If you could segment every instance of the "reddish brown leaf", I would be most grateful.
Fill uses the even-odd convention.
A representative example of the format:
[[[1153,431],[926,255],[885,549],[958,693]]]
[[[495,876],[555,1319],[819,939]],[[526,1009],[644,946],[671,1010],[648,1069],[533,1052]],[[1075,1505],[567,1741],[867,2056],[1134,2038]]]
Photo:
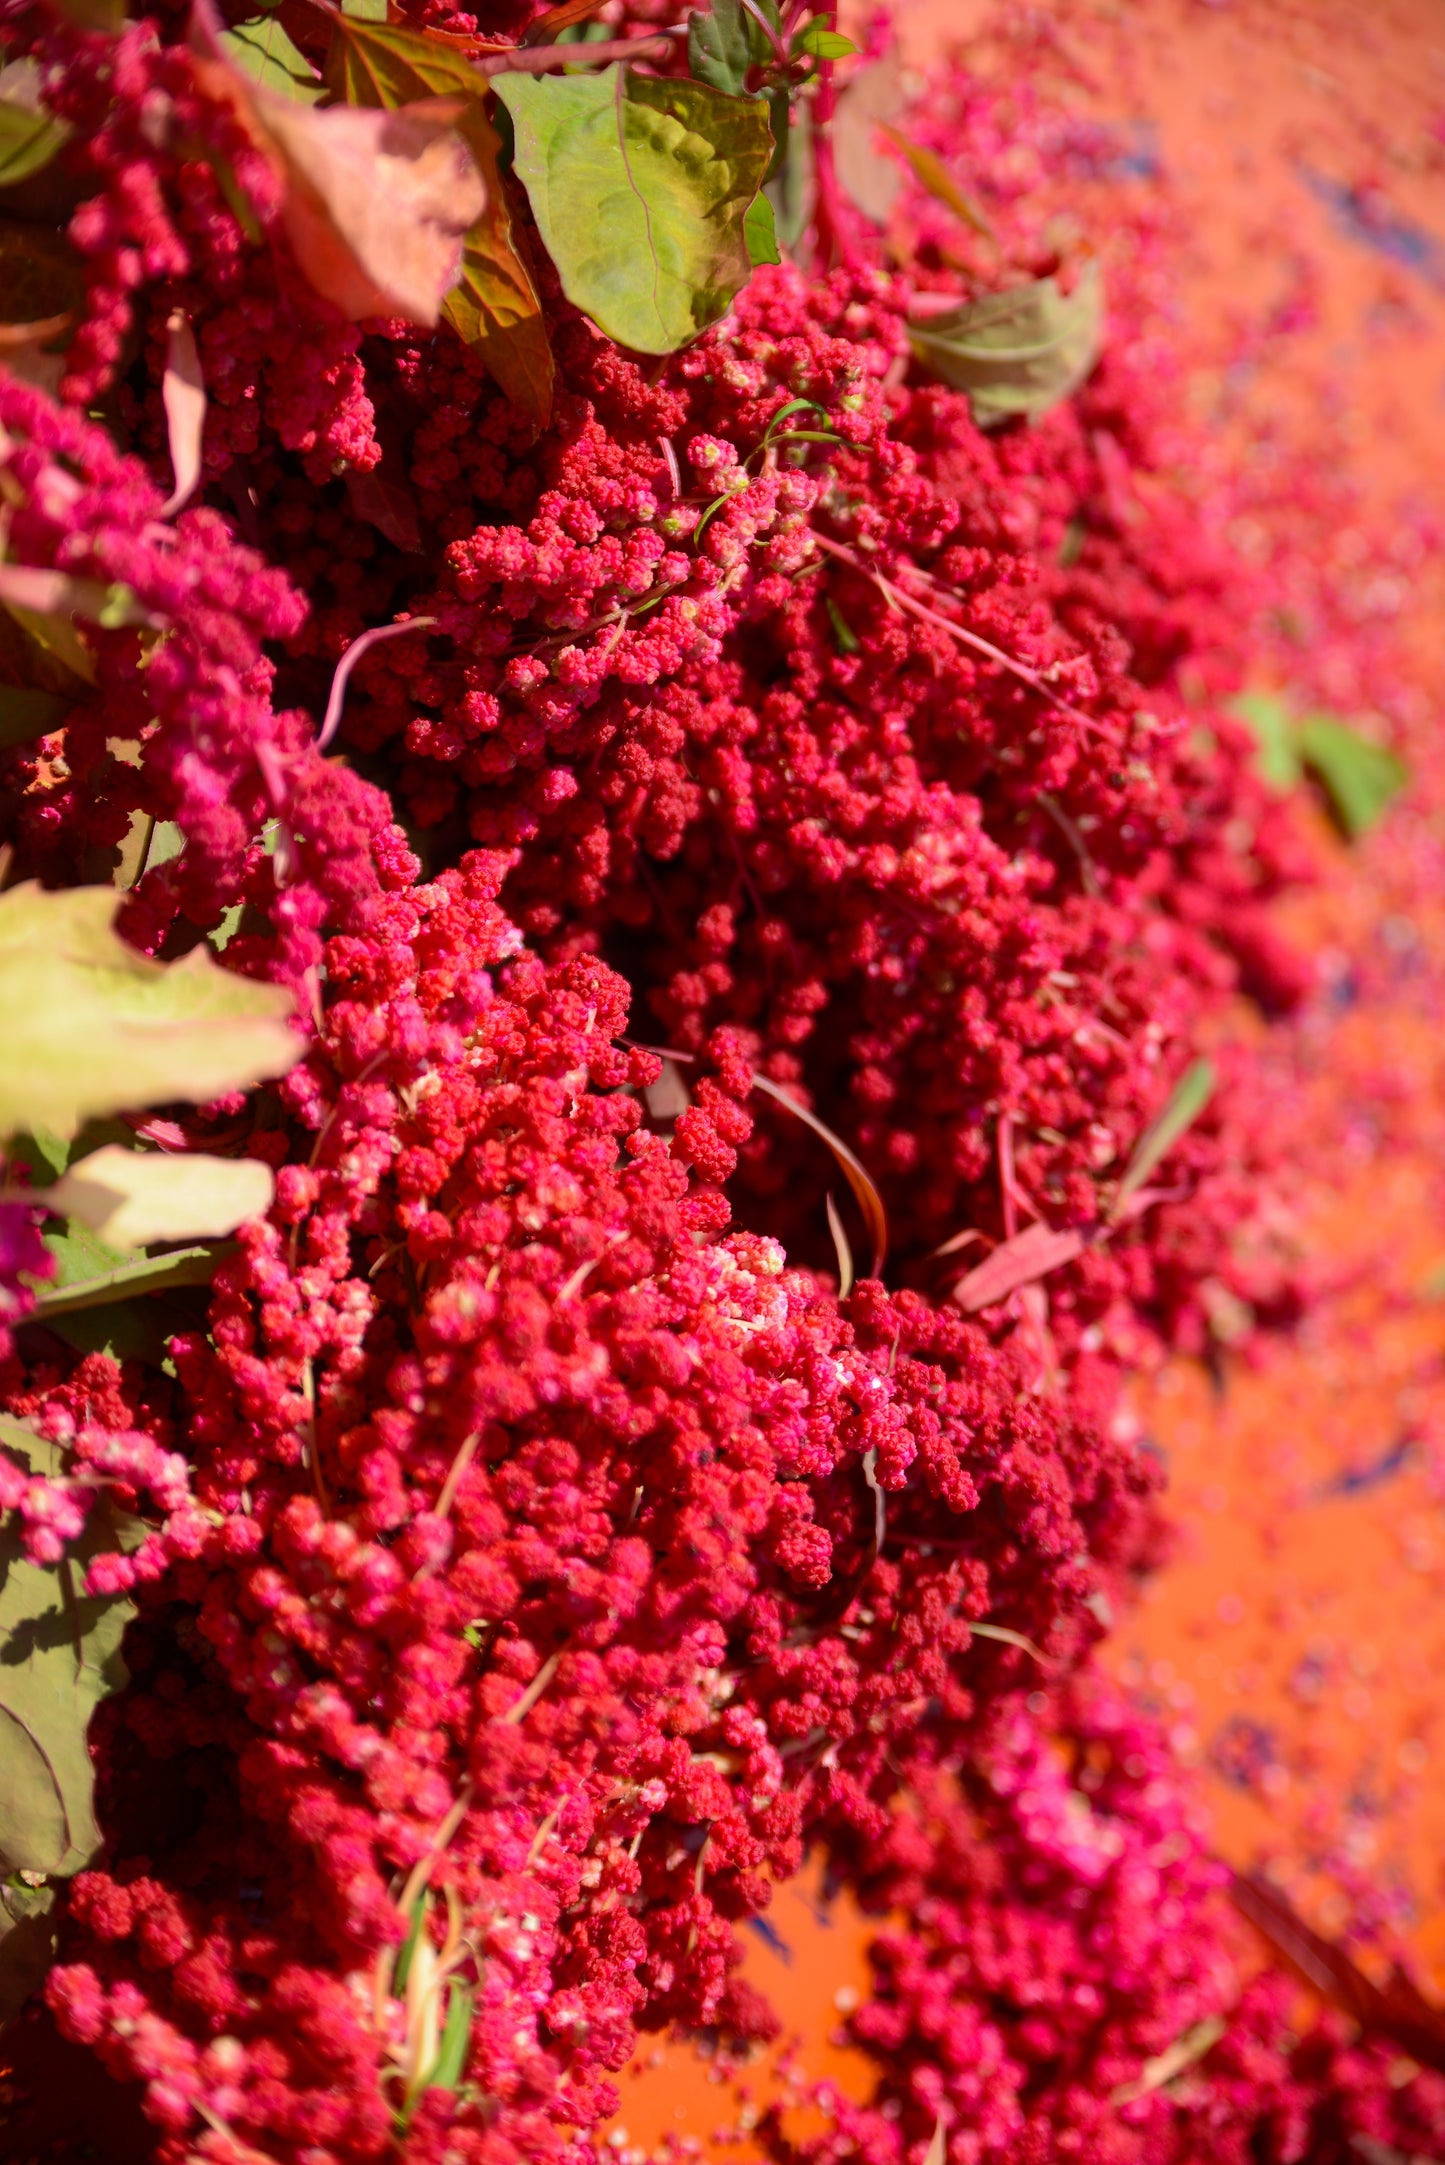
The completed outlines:
[[[1445,2073],[1445,2012],[1428,2001],[1397,1965],[1383,1987],[1375,1985],[1344,1948],[1320,1935],[1305,1923],[1288,1899],[1259,1875],[1232,1874],[1229,1891],[1237,1908],[1315,1992],[1353,2018],[1365,2031],[1392,2039],[1420,2064]]]
[[[1080,1256],[1088,1244],[1088,1235],[1077,1227],[1057,1231],[1038,1221],[995,1249],[992,1254],[957,1283],[953,1290],[953,1299],[970,1314],[1000,1301],[1019,1288],[1032,1283]]]
[[[162,386],[162,401],[167,420],[174,489],[161,511],[162,518],[174,515],[189,499],[200,482],[206,394],[196,341],[188,318],[180,310],[172,311],[167,324],[167,357]]]
[[[300,267],[314,288],[351,319],[394,315],[432,328],[460,268],[462,235],[482,214],[486,198],[481,176],[453,125],[465,109],[464,101],[431,99],[386,111],[300,105],[254,82],[234,65],[221,44],[211,0],[192,0],[191,41],[199,78],[210,94],[229,102],[279,169],[286,184],[282,222]]]
[[[474,158],[486,190],[486,207],[464,241],[459,278],[445,299],[444,318],[465,344],[473,346],[504,393],[540,428],[549,422],[555,369],[541,307],[528,267],[516,246],[506,190],[499,170],[500,140],[485,108],[486,82],[466,55],[435,34],[342,18],[327,64],[327,82],[353,105],[394,109],[415,98],[459,96],[465,102],[457,128]]]
[[[386,475],[384,460],[383,467],[368,473],[348,472],[344,479],[351,507],[357,516],[373,526],[396,547],[413,554],[421,550],[421,534],[417,501],[409,485],[404,479],[392,479]]]
[[[525,46],[545,45],[556,41],[563,32],[596,15],[604,4],[604,0],[562,0],[562,4],[555,6],[547,11],[530,25],[522,41]]]

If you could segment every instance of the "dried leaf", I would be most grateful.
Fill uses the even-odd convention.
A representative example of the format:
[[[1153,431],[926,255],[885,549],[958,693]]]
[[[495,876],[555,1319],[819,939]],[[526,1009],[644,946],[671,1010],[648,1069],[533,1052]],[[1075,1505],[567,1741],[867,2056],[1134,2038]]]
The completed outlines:
[[[970,1314],[1003,1300],[1018,1288],[1032,1283],[1080,1256],[1089,1243],[1089,1236],[1078,1227],[1056,1231],[1039,1221],[999,1246],[954,1286],[952,1298]]]
[[[65,123],[51,116],[41,104],[41,72],[34,59],[22,58],[0,68],[0,186],[11,186],[43,168],[57,154],[71,132]]]
[[[203,434],[207,400],[199,355],[190,321],[180,309],[170,313],[167,325],[167,356],[162,385],[162,400],[167,421],[174,490],[159,514],[163,518],[173,516],[190,499],[201,479]]]
[[[772,134],[764,101],[728,96],[703,83],[644,77],[617,64],[596,73],[543,78],[504,73],[493,84],[514,120],[516,169],[567,296],[607,334],[634,351],[663,355],[684,346],[722,315],[751,274],[745,224],[772,157]]]
[[[78,27],[87,30],[116,34],[123,28],[125,20],[125,0],[51,0],[58,12]]]
[[[61,1566],[39,1567],[25,1556],[16,1524],[0,1530],[0,1862],[0,1871],[66,1875],[84,1867],[101,1846],[93,1809],[93,1771],[85,1740],[89,1721],[99,1701],[126,1681],[118,1648],[134,1606],[126,1599],[83,1597],[77,1593],[78,1568],[102,1551],[136,1547],[143,1529],[103,1499],[94,1505],[84,1531]],[[11,1419],[0,1419],[0,1445],[34,1474],[53,1477],[63,1470],[61,1451]]]
[[[460,268],[461,237],[484,210],[485,193],[479,172],[452,125],[464,108],[456,101],[429,101],[379,113],[350,106],[308,107],[251,80],[225,50],[211,0],[193,0],[190,33],[197,75],[208,93],[229,103],[279,168],[286,183],[281,220],[297,261],[313,287],[351,320],[391,316],[433,327]]]
[[[393,110],[410,100],[439,96],[464,98],[456,129],[471,153],[485,186],[486,204],[464,238],[459,276],[447,296],[442,315],[464,344],[474,347],[505,395],[541,429],[550,419],[555,372],[548,334],[531,274],[515,243],[507,195],[499,167],[500,141],[483,102],[489,86],[463,52],[428,35],[394,26],[342,20],[327,62],[327,76],[333,88],[355,105]]]
[[[835,170],[841,187],[866,217],[879,226],[886,225],[904,182],[898,162],[878,148],[877,130],[900,118],[905,108],[902,59],[895,47],[877,61],[859,68],[839,95],[831,129]]]
[[[830,1190],[826,1198],[826,1212],[829,1229],[834,1245],[838,1268],[838,1299],[845,1300],[851,1292],[856,1278],[854,1262],[845,1227]]]
[[[948,385],[967,394],[978,426],[990,427],[1018,415],[1039,417],[1072,393],[1090,374],[1102,348],[1104,321],[1102,282],[1095,262],[1086,263],[1071,293],[1064,294],[1052,277],[992,294],[910,326],[910,339],[917,359]]]
[[[78,254],[63,235],[23,221],[9,218],[0,220],[0,323],[31,337],[49,336],[46,326],[58,319],[63,324],[76,312],[84,296],[84,274]]]
[[[888,122],[879,122],[880,130],[906,160],[915,177],[928,193],[955,213],[962,221],[988,239],[994,238],[993,229],[985,214],[960,188],[941,157],[929,148],[917,144]]]
[[[105,583],[52,569],[0,562],[0,601],[14,612],[28,612],[31,616],[52,617],[81,616],[107,629],[154,621],[129,587],[120,583]]]
[[[754,1072],[752,1084],[801,1120],[827,1145],[847,1179],[858,1203],[873,1244],[872,1276],[880,1277],[886,1257],[888,1237],[886,1214],[881,1196],[865,1167],[848,1146],[832,1129],[769,1078]]]
[[[1227,2022],[1218,2016],[1204,2018],[1194,2024],[1163,2052],[1145,2061],[1138,2080],[1114,2088],[1109,2102],[1115,2106],[1136,2100],[1166,2086],[1208,2053],[1226,2032]]]
[[[1051,1666],[1050,1660],[1032,1639],[1010,1627],[983,1621],[968,1619],[968,1627],[971,1635],[1004,1643],[1028,1654],[1046,1668]]]
[[[282,988],[256,983],[222,969],[203,945],[175,964],[159,964],[126,945],[112,927],[120,896],[108,886],[47,893],[29,881],[0,895],[0,1036],[6,1055],[0,1066],[0,1135],[43,1127],[71,1134],[84,1118],[127,1107],[184,1099],[200,1102],[287,1072],[302,1052],[301,1040],[287,1026],[292,996]]]
[[[1389,748],[1370,739],[1333,715],[1317,712],[1305,716],[1298,726],[1298,745],[1304,762],[1323,786],[1338,824],[1349,839],[1354,840],[1374,826],[1410,779],[1408,768]]]
[[[79,1160],[40,1198],[55,1213],[79,1222],[117,1250],[134,1250],[165,1242],[207,1240],[230,1234],[247,1221],[264,1215],[274,1196],[274,1177],[269,1166],[250,1158],[227,1159],[199,1153],[166,1155],[109,1145]]]
[[[222,32],[219,40],[232,61],[254,81],[279,94],[305,104],[315,104],[323,94],[323,87],[314,69],[283,27],[279,8]]]
[[[934,2128],[924,2160],[924,2165],[947,2165],[947,2140],[944,2116],[940,2109],[936,2117]]]
[[[1213,1062],[1202,1058],[1191,1065],[1177,1083],[1162,1111],[1140,1136],[1116,1191],[1112,1214],[1118,1215],[1131,1196],[1137,1192],[1203,1111],[1213,1093],[1217,1077]]]

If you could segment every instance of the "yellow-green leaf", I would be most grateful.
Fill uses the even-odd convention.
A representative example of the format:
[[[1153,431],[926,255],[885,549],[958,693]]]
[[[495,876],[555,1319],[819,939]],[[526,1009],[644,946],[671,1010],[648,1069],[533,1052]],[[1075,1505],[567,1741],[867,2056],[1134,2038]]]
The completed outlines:
[[[82,1596],[79,1589],[84,1564],[103,1550],[136,1547],[144,1529],[103,1498],[93,1505],[84,1532],[58,1567],[36,1566],[24,1553],[17,1525],[0,1529],[0,1871],[66,1875],[87,1865],[101,1844],[93,1808],[93,1773],[86,1740],[89,1721],[99,1701],[126,1681],[119,1644],[134,1607],[127,1599]],[[0,1419],[0,1446],[34,1475],[54,1478],[63,1471],[61,1451],[12,1419]]]
[[[1178,1082],[1162,1110],[1140,1136],[1116,1191],[1114,1213],[1137,1192],[1201,1114],[1214,1092],[1217,1078],[1214,1063],[1205,1057],[1192,1063]]]
[[[34,688],[0,685],[0,748],[9,749],[51,733],[64,725],[75,705],[75,701],[59,693]]]
[[[268,1210],[275,1191],[272,1169],[258,1160],[222,1158],[200,1153],[167,1155],[108,1145],[72,1164],[57,1183],[39,1197],[53,1212],[79,1222],[117,1250],[135,1250],[155,1243],[218,1238]]]
[[[88,1116],[173,1100],[203,1101],[287,1072],[303,1049],[285,1021],[293,1005],[288,991],[238,977],[219,966],[208,948],[200,946],[177,964],[160,964],[140,954],[117,936],[112,921],[121,898],[109,887],[46,892],[32,881],[0,895],[0,1135],[43,1127],[68,1135]]]
[[[0,1883],[0,2026],[9,2021],[41,1985],[53,1961],[59,1936],[53,1914],[58,1891],[43,1880],[31,1886],[17,1876]]]
[[[455,125],[482,174],[488,200],[480,217],[464,236],[460,274],[443,303],[442,316],[464,343],[475,348],[503,393],[541,428],[550,420],[554,381],[553,359],[540,303],[529,270],[517,248],[499,162],[500,142],[484,103],[489,86],[463,52],[421,33],[382,22],[354,19],[349,14],[338,21],[327,65],[327,81],[335,93],[352,104],[390,109],[435,96],[463,96],[467,102]]]
[[[1071,293],[1065,294],[1052,277],[992,294],[910,326],[910,339],[917,359],[948,385],[967,394],[975,421],[984,428],[1016,416],[1039,417],[1072,393],[1091,373],[1102,347],[1104,324],[1103,287],[1096,263],[1086,263]]]
[[[44,110],[40,100],[41,73],[34,59],[23,58],[0,68],[0,186],[11,186],[41,169],[57,154],[71,130]]]
[[[35,1312],[43,1322],[130,1301],[142,1296],[210,1284],[219,1260],[234,1247],[224,1243],[175,1249],[153,1257],[135,1257],[108,1249],[82,1228],[57,1236],[47,1236],[45,1245],[61,1259],[60,1281],[38,1289]],[[83,1261],[85,1242],[118,1259],[105,1266],[86,1266]]]
[[[303,103],[314,104],[324,92],[315,70],[282,26],[278,11],[242,22],[221,34],[220,42],[236,65],[255,81],[272,90]]]
[[[1270,694],[1250,693],[1236,698],[1230,710],[1246,723],[1257,743],[1256,771],[1269,786],[1282,793],[1295,789],[1302,779],[1302,763],[1299,744],[1299,725],[1283,699]]]
[[[566,293],[605,333],[632,350],[659,355],[678,350],[720,317],[751,274],[745,223],[771,160],[772,134],[764,101],[728,95],[699,82],[647,78],[616,64],[596,73],[543,78],[508,72],[495,78],[495,89],[514,119],[516,169]]]

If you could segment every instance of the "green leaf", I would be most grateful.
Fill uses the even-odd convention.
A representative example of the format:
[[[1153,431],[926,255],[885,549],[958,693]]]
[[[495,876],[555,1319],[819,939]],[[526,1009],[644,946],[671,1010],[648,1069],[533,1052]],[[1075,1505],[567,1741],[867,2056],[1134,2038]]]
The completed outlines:
[[[43,109],[40,96],[41,72],[33,59],[25,58],[0,68],[0,186],[10,186],[41,170],[58,152],[70,134],[70,129]]]
[[[1339,825],[1351,841],[1372,828],[1410,779],[1408,768],[1390,749],[1366,737],[1334,716],[1324,713],[1305,715],[1298,728],[1299,749],[1306,765],[1322,784]]]
[[[1114,1214],[1146,1181],[1200,1115],[1213,1094],[1217,1078],[1213,1062],[1206,1058],[1195,1061],[1181,1078],[1161,1112],[1140,1136],[1116,1191]]]
[[[783,260],[778,245],[773,208],[766,194],[760,193],[747,211],[744,230],[750,261],[754,267],[763,264],[779,264]]]
[[[454,1980],[450,1989],[446,2020],[437,2058],[426,2080],[426,2087],[455,2091],[465,2071],[471,2034],[473,1994],[471,1986],[464,1981]]]
[[[327,63],[327,84],[350,103],[388,109],[430,97],[464,97],[467,105],[455,125],[485,181],[487,200],[481,217],[465,236],[459,276],[442,305],[443,317],[463,343],[474,348],[505,395],[541,429],[550,420],[555,373],[550,343],[532,276],[514,238],[506,184],[501,169],[500,142],[484,100],[489,87],[464,54],[414,31],[349,16],[341,21]]]
[[[85,1734],[98,1702],[127,1680],[119,1644],[135,1607],[128,1599],[81,1596],[79,1586],[84,1564],[103,1551],[136,1547],[144,1529],[102,1497],[93,1506],[84,1532],[60,1566],[40,1567],[26,1557],[16,1525],[0,1529],[0,1870],[65,1876],[85,1866],[101,1846],[93,1808],[93,1772]],[[0,1445],[34,1474],[53,1477],[63,1472],[62,1452],[14,1420],[0,1418]]]
[[[794,56],[806,55],[821,59],[834,60],[850,56],[859,50],[853,40],[833,29],[827,17],[820,14],[811,19],[791,40],[790,53]]]
[[[161,1153],[110,1143],[70,1164],[56,1184],[41,1195],[48,1208],[121,1251],[132,1254],[161,1243],[215,1239],[233,1233],[241,1224],[265,1214],[274,1196],[274,1176],[269,1165],[250,1157],[219,1157],[200,1152]]]
[[[61,1237],[69,1244],[64,1259],[64,1270],[81,1273],[38,1290],[35,1314],[43,1321],[140,1295],[211,1283],[218,1261],[233,1250],[229,1242],[185,1247],[152,1257],[125,1256],[115,1264],[81,1271],[80,1242],[93,1240],[93,1236],[79,1232]]]
[[[278,14],[273,12],[244,22],[221,33],[221,43],[233,62],[255,81],[280,94],[303,103],[315,104],[323,94],[323,87],[313,67],[283,28]]]
[[[74,709],[76,702],[62,694],[26,687],[0,685],[0,747],[7,749],[33,741],[62,727]]]
[[[385,23],[388,18],[388,0],[341,0],[343,16],[356,20],[375,23]]]
[[[1229,710],[1245,722],[1255,737],[1258,748],[1255,766],[1260,777],[1273,789],[1285,794],[1299,786],[1303,775],[1303,763],[1300,755],[1298,723],[1283,700],[1268,694],[1245,694],[1235,700]]]
[[[688,24],[688,48],[689,70],[693,78],[727,95],[738,95],[744,92],[748,69],[758,57],[754,47],[760,31],[739,0],[715,0],[708,12],[691,14]]]
[[[52,1964],[58,1942],[58,1930],[53,1914],[58,1897],[57,1889],[41,1880],[31,1885],[16,1874],[0,1885],[0,2026],[9,2021],[41,1985]]]
[[[839,651],[845,655],[855,654],[861,650],[861,641],[832,597],[825,597],[825,604]]]
[[[772,140],[766,109],[760,100],[728,96],[706,84],[647,78],[616,65],[595,74],[544,78],[507,73],[495,79],[496,91],[512,115],[516,138],[516,168],[567,296],[607,334],[634,351],[663,355],[684,346],[723,314],[752,272],[744,226],[771,158]]]
[[[1019,414],[1037,418],[1072,393],[1091,373],[1102,347],[1104,320],[1102,285],[1096,262],[1084,266],[1072,293],[1065,295],[1052,277],[990,295],[910,327],[910,340],[918,360],[946,383],[968,395],[976,424],[988,428]]]
[[[88,1116],[181,1099],[199,1103],[289,1071],[303,1048],[285,1021],[293,1003],[287,990],[238,977],[222,968],[204,944],[175,964],[159,964],[128,946],[112,929],[119,896],[108,886],[45,892],[33,881],[0,894],[0,1108],[0,1135],[44,1127],[69,1134]]]

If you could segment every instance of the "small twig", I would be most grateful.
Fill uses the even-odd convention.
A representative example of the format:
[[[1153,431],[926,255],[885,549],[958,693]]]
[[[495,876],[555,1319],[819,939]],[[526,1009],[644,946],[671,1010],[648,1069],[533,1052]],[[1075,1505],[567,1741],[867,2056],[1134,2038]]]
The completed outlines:
[[[316,741],[316,749],[321,752],[329,744],[340,723],[349,677],[354,666],[367,651],[377,644],[405,633],[424,630],[434,625],[437,619],[429,616],[422,616],[373,627],[361,634],[346,650],[337,665],[323,722]]]
[[[556,1671],[561,1659],[561,1649],[547,1657],[521,1696],[501,1718],[504,1723],[514,1725],[520,1723],[543,1694]]]

